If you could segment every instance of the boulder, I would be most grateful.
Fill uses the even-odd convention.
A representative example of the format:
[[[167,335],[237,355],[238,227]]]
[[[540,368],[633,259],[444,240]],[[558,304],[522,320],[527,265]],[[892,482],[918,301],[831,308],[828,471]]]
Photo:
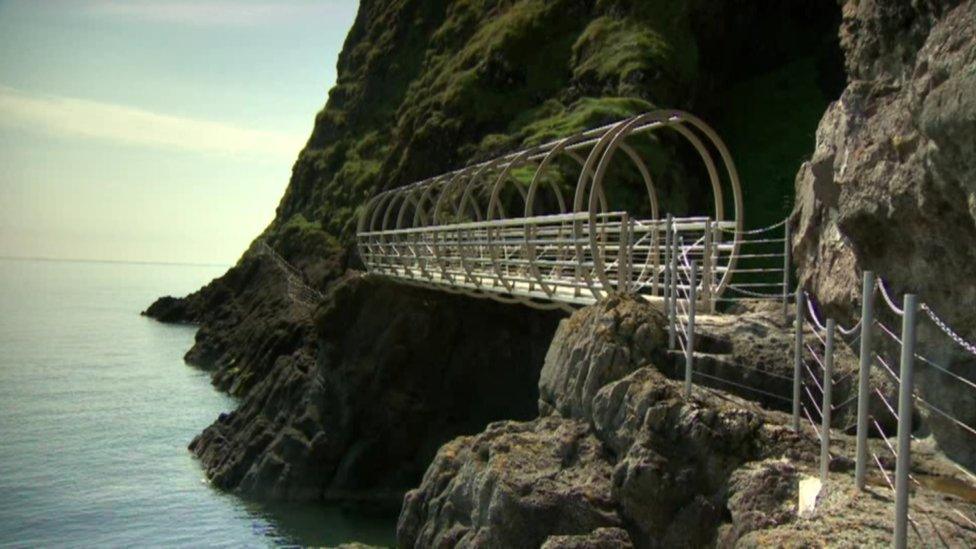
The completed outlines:
[[[402,547],[442,547],[446,546],[536,548],[545,543],[547,547],[606,547],[609,540],[629,541],[627,534],[618,528],[622,523],[611,495],[612,468],[599,441],[584,422],[547,416],[530,422],[502,422],[491,424],[478,436],[457,438],[440,449],[419,487],[405,496],[397,530],[398,545]]]

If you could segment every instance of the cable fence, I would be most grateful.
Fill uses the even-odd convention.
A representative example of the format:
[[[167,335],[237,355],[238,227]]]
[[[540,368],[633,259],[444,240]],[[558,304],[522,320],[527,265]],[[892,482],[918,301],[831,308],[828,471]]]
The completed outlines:
[[[820,469],[822,481],[826,483],[830,457],[831,414],[857,402],[857,421],[843,430],[856,428],[855,483],[859,490],[865,490],[868,476],[872,469],[894,495],[894,520],[893,545],[897,548],[907,547],[910,525],[918,537],[918,520],[934,521],[925,511],[910,511],[912,490],[923,486],[912,472],[913,417],[919,408],[936,415],[968,436],[976,437],[976,428],[941,405],[932,402],[919,393],[914,385],[917,367],[927,368],[967,391],[974,391],[970,401],[976,401],[976,383],[926,355],[918,347],[918,320],[928,318],[945,337],[964,352],[973,355],[974,346],[957,334],[926,304],[920,304],[913,293],[902,296],[900,305],[884,283],[868,271],[863,278],[861,316],[849,329],[839,325],[831,318],[821,320],[813,298],[800,290],[796,291],[794,361],[794,393],[793,426],[799,430],[801,416],[806,417],[821,443]],[[835,405],[831,401],[832,388],[845,379],[833,376],[832,368],[836,342],[839,338],[852,349],[857,342],[859,349],[857,395]],[[976,528],[976,518],[970,509],[953,508],[953,512],[965,523]],[[886,323],[884,317],[901,320],[900,333]],[[933,530],[943,545],[950,546],[933,521]],[[884,442],[872,448],[868,441],[870,435]],[[875,315],[877,302],[885,308]],[[923,318],[916,314],[919,309],[927,313]]]
[[[792,404],[792,425],[797,432],[807,422],[820,445],[819,469],[821,482],[828,483],[831,460],[837,457],[831,442],[836,423],[841,422],[840,431],[856,433],[855,462],[855,486],[864,492],[869,475],[891,492],[894,503],[893,547],[907,548],[910,527],[920,542],[950,544],[925,508],[911,505],[911,492],[924,486],[912,471],[913,419],[918,408],[938,417],[968,436],[976,437],[976,427],[952,412],[951,408],[924,396],[915,389],[916,367],[928,369],[967,391],[974,391],[970,402],[976,401],[976,382],[954,371],[917,347],[918,320],[930,320],[940,334],[964,353],[976,357],[976,347],[953,330],[926,303],[920,303],[914,294],[906,294],[897,300],[884,284],[869,272],[864,273],[861,315],[849,327],[821,314],[814,298],[798,288],[794,297],[794,329],[792,395],[777,395],[734,379],[729,379],[696,369],[696,312],[711,306],[698,293],[702,284],[699,260],[706,242],[700,238],[687,245],[683,234],[669,240],[664,277],[665,310],[669,320],[669,346],[684,355],[685,394],[690,395],[693,381],[706,386],[723,385],[732,389],[777,398]],[[837,372],[835,365],[840,347],[857,353],[857,366]],[[951,509],[963,524],[976,528],[976,516],[971,509],[956,505]],[[921,539],[919,520],[930,522],[935,539]],[[902,323],[898,331],[885,319],[896,319]],[[834,401],[837,387],[842,387],[842,401]],[[784,267],[788,268],[788,251],[783,252]],[[876,314],[875,305],[879,303],[886,309]],[[869,445],[869,439],[880,440],[880,444]],[[976,476],[959,468],[975,482]],[[768,299],[783,299],[768,293]],[[785,276],[782,288],[789,287]],[[844,419],[853,415],[853,423]]]

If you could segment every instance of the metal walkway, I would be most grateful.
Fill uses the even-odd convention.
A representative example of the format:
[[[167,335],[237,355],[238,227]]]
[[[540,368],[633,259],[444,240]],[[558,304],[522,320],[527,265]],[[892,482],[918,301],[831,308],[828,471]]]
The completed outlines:
[[[736,169],[725,144],[711,128],[694,116],[681,111],[654,111],[378,194],[366,206],[359,219],[357,235],[360,254],[368,271],[425,286],[539,308],[571,308],[594,303],[612,293],[634,294],[652,300],[688,293],[691,267],[695,266],[696,297],[709,312],[719,301],[745,298],[787,300],[789,263],[787,237],[769,238],[772,231],[786,226],[783,222],[759,232],[743,232],[742,193]],[[711,211],[662,216],[651,166],[666,149],[660,146],[657,132],[672,132],[689,145],[711,187]],[[633,175],[627,183],[647,200],[635,213],[613,208],[611,198],[619,195],[620,172]],[[732,216],[726,216],[726,200],[731,204]],[[567,199],[575,179],[575,192]],[[745,253],[744,245],[756,246]]]

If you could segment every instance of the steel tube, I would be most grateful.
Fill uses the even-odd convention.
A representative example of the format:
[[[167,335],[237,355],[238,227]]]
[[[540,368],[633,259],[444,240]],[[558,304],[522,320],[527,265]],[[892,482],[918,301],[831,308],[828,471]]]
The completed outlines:
[[[690,399],[692,386],[693,362],[694,358],[693,354],[694,350],[695,330],[695,319],[697,295],[696,283],[697,275],[697,262],[692,262],[690,268],[688,297],[689,301],[686,338],[685,376],[684,385],[685,397]]]
[[[828,318],[826,324],[826,341],[824,355],[823,392],[822,407],[820,470],[821,483],[826,484],[829,470],[829,454],[831,419],[832,393],[833,379],[832,381],[835,325],[834,319]]]
[[[800,411],[802,368],[803,338],[803,319],[804,295],[801,289],[797,288],[795,295],[794,359],[793,386],[793,407],[792,411],[793,419],[793,429],[798,432],[800,428]]]
[[[863,491],[866,484],[866,474],[868,449],[867,445],[870,385],[870,376],[872,345],[872,331],[874,315],[873,308],[874,304],[875,282],[873,271],[863,272],[859,368],[857,418],[857,439],[855,465],[855,479],[857,489]]]
[[[664,252],[665,258],[664,283],[663,291],[664,299],[664,310],[668,318],[669,340],[669,349],[674,347],[673,328],[671,321],[671,309],[672,289],[671,280],[673,275],[672,270],[671,254],[672,250],[671,242],[674,237],[673,232],[673,215],[668,213],[665,237],[665,248]]]
[[[899,386],[896,472],[895,477],[895,518],[894,545],[895,549],[904,549],[907,545],[908,508],[909,504],[909,477],[911,465],[911,448],[913,388],[917,298],[914,294],[905,294],[903,301],[902,341]]]
[[[676,325],[677,305],[678,271],[677,271],[679,248],[677,232],[672,235],[672,243],[670,256],[671,272],[671,292],[669,316],[670,317],[669,340],[670,348],[675,348],[676,342]]]
[[[783,312],[784,322],[788,320],[788,298],[791,263],[791,235],[789,221],[784,226],[784,250],[783,287],[782,292]]]

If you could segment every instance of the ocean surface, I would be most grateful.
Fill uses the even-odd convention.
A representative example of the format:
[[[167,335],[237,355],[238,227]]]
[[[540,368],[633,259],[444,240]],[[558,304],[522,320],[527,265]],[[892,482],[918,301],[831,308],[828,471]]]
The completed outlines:
[[[235,400],[213,389],[206,373],[184,364],[182,357],[193,341],[193,327],[165,325],[138,315],[159,295],[185,295],[222,273],[225,267],[0,259],[0,546],[222,546],[331,545],[351,541],[392,545],[396,517],[370,517],[330,507],[307,505],[263,506],[217,490],[206,484],[202,470],[185,448],[192,438],[222,412],[234,409]]]

